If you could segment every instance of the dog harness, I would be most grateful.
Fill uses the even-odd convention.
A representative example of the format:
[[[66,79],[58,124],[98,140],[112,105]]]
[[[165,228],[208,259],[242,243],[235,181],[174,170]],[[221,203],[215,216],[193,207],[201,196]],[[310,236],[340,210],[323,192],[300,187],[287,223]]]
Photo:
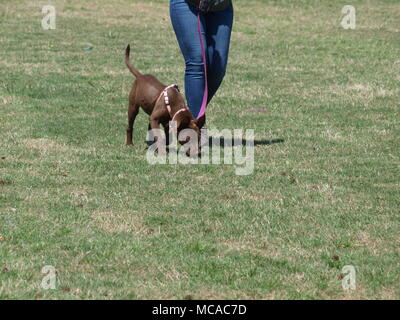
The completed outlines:
[[[171,85],[166,87],[161,93],[157,101],[163,96],[164,96],[164,102],[171,118],[171,121],[175,121],[176,116],[182,112],[188,110],[187,107],[186,107],[179,109],[173,116],[172,113],[171,106],[170,106],[168,94],[168,89],[173,88],[177,90],[179,93],[179,90],[178,85],[174,84]]]

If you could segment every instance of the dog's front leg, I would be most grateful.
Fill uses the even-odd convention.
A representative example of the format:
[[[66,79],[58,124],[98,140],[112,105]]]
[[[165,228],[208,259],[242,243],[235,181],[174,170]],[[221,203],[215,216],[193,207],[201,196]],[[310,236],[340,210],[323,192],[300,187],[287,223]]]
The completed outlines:
[[[167,123],[163,125],[164,129],[165,136],[166,142],[166,146],[169,146],[170,144],[169,135],[170,131],[169,124]]]
[[[158,118],[156,117],[151,116],[150,118],[150,122],[151,130],[158,130],[152,132],[152,136],[154,137],[154,140],[158,147],[157,147],[159,155],[166,155],[166,143],[165,139],[161,139],[160,135],[161,133],[160,126],[160,122]]]

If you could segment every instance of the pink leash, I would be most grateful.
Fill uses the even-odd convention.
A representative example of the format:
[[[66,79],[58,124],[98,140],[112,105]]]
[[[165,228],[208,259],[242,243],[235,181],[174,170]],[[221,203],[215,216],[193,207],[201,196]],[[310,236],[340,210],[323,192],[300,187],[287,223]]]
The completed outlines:
[[[201,118],[205,113],[207,104],[208,96],[208,89],[207,70],[206,55],[202,36],[201,31],[201,24],[200,13],[198,13],[198,30],[200,41],[202,53],[202,57],[204,66],[205,80],[205,88],[204,92],[203,99],[200,111],[197,117],[197,119]]]

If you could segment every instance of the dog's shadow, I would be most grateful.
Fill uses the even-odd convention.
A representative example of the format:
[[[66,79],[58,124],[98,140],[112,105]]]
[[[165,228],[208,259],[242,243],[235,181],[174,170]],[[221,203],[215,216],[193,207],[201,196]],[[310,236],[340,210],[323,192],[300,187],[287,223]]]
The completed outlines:
[[[225,148],[226,147],[238,146],[240,145],[245,146],[247,145],[247,141],[248,140],[244,139],[233,138],[230,142],[222,137],[209,137],[208,140],[208,144],[210,148],[214,147],[212,146]],[[279,143],[284,143],[285,141],[286,140],[279,138],[281,139],[268,139],[254,140],[253,142],[254,146],[261,145],[271,145]]]
[[[246,146],[247,144],[247,140],[245,139],[232,138],[230,142],[226,139],[222,137],[208,137],[208,145],[211,150],[213,146],[222,148],[240,146],[238,145]],[[268,139],[254,140],[253,143],[254,146],[261,145],[271,145],[279,143],[283,143],[286,141],[285,140],[281,138],[279,139]],[[153,141],[146,141],[147,147],[146,145],[146,149],[147,149],[155,142]],[[174,149],[169,150],[167,146],[168,151],[174,150]]]

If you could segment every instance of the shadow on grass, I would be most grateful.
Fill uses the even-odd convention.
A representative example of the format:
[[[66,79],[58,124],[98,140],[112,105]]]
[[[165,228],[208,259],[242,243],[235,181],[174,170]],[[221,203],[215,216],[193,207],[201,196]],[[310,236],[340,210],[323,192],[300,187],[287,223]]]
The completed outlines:
[[[221,137],[209,137],[209,141],[208,142],[210,150],[213,146],[225,148],[226,147],[238,146],[239,145],[246,146],[248,140],[244,139],[235,139],[235,138],[229,143],[227,143],[227,140]],[[261,145],[271,145],[279,143],[283,143],[286,141],[283,139],[262,139],[260,140],[254,140],[254,146]],[[144,149],[148,149],[154,142],[155,141],[146,141],[146,148]]]
[[[219,146],[224,148],[225,146],[229,147],[233,146],[237,146],[241,144],[246,147],[247,141],[246,139],[235,139],[235,138],[229,143],[227,143],[227,140],[221,137],[209,137],[209,141],[208,142],[211,149],[213,145],[214,146]],[[260,140],[254,140],[254,146],[261,145],[271,145],[279,143],[283,143],[286,141],[283,139],[262,139]]]

